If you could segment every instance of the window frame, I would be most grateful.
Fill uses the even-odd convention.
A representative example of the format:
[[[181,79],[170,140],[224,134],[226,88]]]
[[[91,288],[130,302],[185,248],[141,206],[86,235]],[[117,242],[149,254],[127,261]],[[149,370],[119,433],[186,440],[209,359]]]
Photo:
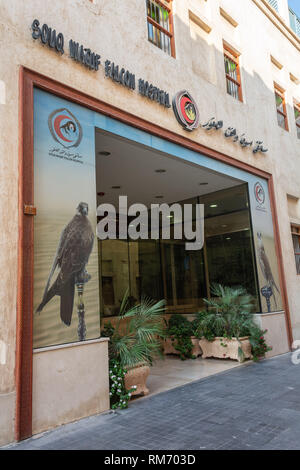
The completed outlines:
[[[300,139],[300,123],[298,124],[296,119],[297,119],[295,115],[295,120],[296,130],[297,138]],[[294,114],[295,114],[295,110],[297,110],[300,114],[300,102],[297,102],[295,99],[293,105],[294,110]],[[297,133],[299,132],[299,134]],[[299,128],[299,131],[298,130]]]
[[[115,305],[115,299],[114,280],[114,276],[110,274],[111,275],[101,275],[101,295],[103,298],[103,306],[105,305],[107,307],[114,307]],[[104,293],[104,283],[107,282],[108,278],[111,282],[111,289],[112,287],[111,293],[113,300],[113,302],[112,303],[106,302],[108,301],[104,300],[104,295],[105,297],[106,293]],[[104,313],[103,316],[105,317]],[[105,310],[101,308],[100,308],[103,310]]]
[[[162,26],[154,20],[148,15],[147,0],[146,1],[146,8],[147,30],[149,23],[170,38],[170,44],[171,54],[166,54],[176,59],[175,44],[174,30],[173,13],[173,6],[172,4],[173,0],[152,0],[167,11],[169,15],[169,31]],[[157,47],[162,50],[160,47],[149,39],[149,32],[148,35],[148,41]]]
[[[267,0],[270,6],[278,13],[279,13],[279,5],[277,0]]]
[[[282,103],[283,111],[280,111],[277,106],[277,103],[276,106],[276,114],[278,126],[282,129],[289,131],[288,119],[287,112],[286,102],[285,93],[286,93],[284,89],[283,89],[278,85],[274,82],[274,87],[275,101],[276,103],[276,96],[278,96],[282,99]],[[284,127],[280,126],[278,119],[278,114],[280,114],[280,116],[284,117],[284,123],[285,123]]]
[[[299,246],[300,244],[300,225],[292,224],[291,225],[291,232],[293,247],[294,254],[295,258],[295,263],[296,273],[299,277],[300,275],[300,269],[298,273],[297,267],[296,256],[300,256],[300,251],[295,251],[293,240],[293,236],[298,236],[299,240]]]
[[[226,72],[225,63],[224,61],[226,84],[227,86],[227,80],[228,80],[238,87],[238,97],[238,101],[243,102],[242,82],[241,81],[240,63],[239,58],[240,54],[236,52],[229,46],[225,43],[223,41],[223,50],[224,60],[226,58],[235,63],[236,67],[237,81]],[[227,89],[227,93],[235,99],[237,99],[235,96],[231,95]]]

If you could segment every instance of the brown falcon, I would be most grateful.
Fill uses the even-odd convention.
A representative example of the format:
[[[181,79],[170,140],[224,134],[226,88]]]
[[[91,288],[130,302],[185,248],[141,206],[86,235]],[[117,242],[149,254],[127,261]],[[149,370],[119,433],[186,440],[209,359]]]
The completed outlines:
[[[274,291],[274,287],[276,289],[279,294],[279,290],[276,284],[273,276],[268,258],[266,254],[262,239],[262,235],[261,232],[257,232],[258,244],[258,255],[260,267],[263,275],[268,285],[272,290],[274,297],[275,303],[276,305],[276,300]]]
[[[93,247],[94,237],[92,226],[88,218],[88,203],[80,202],[77,208],[77,211],[75,215],[61,233],[59,244],[53,264],[48,279],[45,289],[42,301],[38,307],[36,312],[41,312],[45,305],[56,295],[60,296],[60,313],[61,319],[68,327],[71,323],[72,313],[73,309],[75,284],[78,282],[87,282],[90,277],[85,269],[87,264]],[[56,279],[49,289],[50,282],[56,268],[60,269]]]

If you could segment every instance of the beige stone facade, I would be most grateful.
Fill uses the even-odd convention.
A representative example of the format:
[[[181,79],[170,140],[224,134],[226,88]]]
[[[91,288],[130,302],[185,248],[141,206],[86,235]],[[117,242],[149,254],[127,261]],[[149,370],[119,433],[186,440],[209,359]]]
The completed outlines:
[[[0,319],[0,445],[15,440],[14,421],[16,393],[16,313],[18,268],[19,108],[20,103],[19,70],[23,66],[173,132],[186,137],[186,132],[178,124],[172,112],[105,78],[103,63],[106,59],[111,60],[170,93],[170,97],[183,88],[189,90],[198,104],[202,123],[214,116],[243,132],[251,139],[261,139],[268,148],[267,154],[254,154],[248,149],[243,149],[224,137],[223,133],[208,133],[203,129],[188,135],[189,139],[273,175],[278,222],[293,335],[294,339],[300,339],[300,278],[297,274],[290,225],[291,221],[300,225],[300,141],[297,136],[292,100],[300,101],[300,40],[289,28],[287,3],[283,0],[279,14],[275,13],[264,0],[173,0],[174,26],[176,58],[171,57],[149,42],[147,36],[146,9],[144,0],[64,0],[38,1],[0,0],[0,186],[1,190],[0,207],[2,226],[0,241],[1,296]],[[227,94],[224,72],[223,41],[240,54],[240,60],[243,102],[239,102]],[[31,37],[31,23],[36,18],[63,33],[66,39],[66,53],[62,56]],[[47,415],[38,418],[34,415],[35,430],[39,430],[108,408],[107,397],[99,398],[96,393],[86,398],[93,404],[70,417],[67,403],[63,414],[54,423]],[[98,72],[92,72],[69,58],[67,42],[70,37],[101,55],[102,64]],[[285,90],[289,131],[283,130],[278,126],[274,98],[274,81]],[[104,381],[108,381],[106,343],[90,346],[94,361],[97,348],[104,352],[98,355]],[[44,370],[51,357],[36,354],[34,361],[34,371]],[[66,354],[66,350],[56,350],[52,355]],[[35,390],[33,397],[40,396],[41,390]],[[59,375],[59,371],[53,371],[53,376]],[[80,406],[80,400],[72,405]]]

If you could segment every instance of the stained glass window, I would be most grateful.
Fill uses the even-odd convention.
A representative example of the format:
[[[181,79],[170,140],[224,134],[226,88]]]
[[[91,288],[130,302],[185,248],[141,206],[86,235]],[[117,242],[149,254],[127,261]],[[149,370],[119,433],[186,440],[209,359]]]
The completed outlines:
[[[169,55],[175,57],[174,37],[173,32],[173,26],[171,4],[171,0],[146,0],[147,10],[147,17],[148,37],[149,41],[161,49]]]
[[[240,75],[239,60],[238,55],[234,53],[228,48],[224,46],[224,62],[226,79],[226,83],[227,93],[234,97],[236,100],[242,101],[241,79]]]
[[[291,227],[293,244],[295,257],[296,269],[297,274],[300,274],[300,227],[292,225]]]
[[[286,130],[288,130],[288,125],[286,107],[285,99],[285,95],[284,91],[280,89],[275,85],[275,100],[277,112],[277,117],[278,125],[282,128]]]
[[[296,124],[297,136],[300,140],[300,104],[296,104],[295,102],[294,107],[295,122]]]

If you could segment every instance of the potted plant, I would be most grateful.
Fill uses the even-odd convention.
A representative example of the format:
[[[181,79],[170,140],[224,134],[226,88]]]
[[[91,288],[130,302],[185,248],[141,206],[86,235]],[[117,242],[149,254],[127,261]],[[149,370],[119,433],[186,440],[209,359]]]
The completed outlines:
[[[114,393],[120,396],[121,405],[125,399],[126,403],[126,390],[130,394],[128,398],[132,395],[146,395],[149,391],[146,385],[146,380],[149,374],[150,369],[149,367],[157,356],[161,354],[161,340],[164,336],[164,328],[162,316],[164,309],[165,300],[156,302],[147,298],[142,298],[141,302],[137,305],[127,308],[129,295],[125,294],[115,326],[108,323],[104,327],[101,335],[109,336],[109,357],[110,361],[111,401]]]
[[[263,359],[266,353],[267,352],[272,350],[272,347],[267,345],[264,334],[269,330],[261,330],[258,326],[254,325],[251,329],[251,335],[249,339],[251,344],[253,359],[255,361],[259,361],[257,360]]]
[[[173,314],[170,318],[168,322],[166,322],[167,326],[166,331],[166,336],[164,343],[164,354],[172,354],[179,355],[182,360],[189,359],[194,359],[202,354],[199,346],[199,342],[195,336],[195,321],[190,322],[187,318],[179,314]]]
[[[197,335],[200,339],[199,344],[203,352],[203,358],[210,357],[235,359],[242,363],[246,358],[251,358],[253,353],[254,337],[258,334],[263,337],[264,332],[260,330],[254,322],[252,314],[252,297],[248,295],[245,289],[240,287],[236,288],[225,287],[219,284],[213,286],[211,290],[213,298],[204,300],[210,310],[197,313],[197,320],[198,326],[197,331]],[[268,346],[265,345],[267,351]]]

